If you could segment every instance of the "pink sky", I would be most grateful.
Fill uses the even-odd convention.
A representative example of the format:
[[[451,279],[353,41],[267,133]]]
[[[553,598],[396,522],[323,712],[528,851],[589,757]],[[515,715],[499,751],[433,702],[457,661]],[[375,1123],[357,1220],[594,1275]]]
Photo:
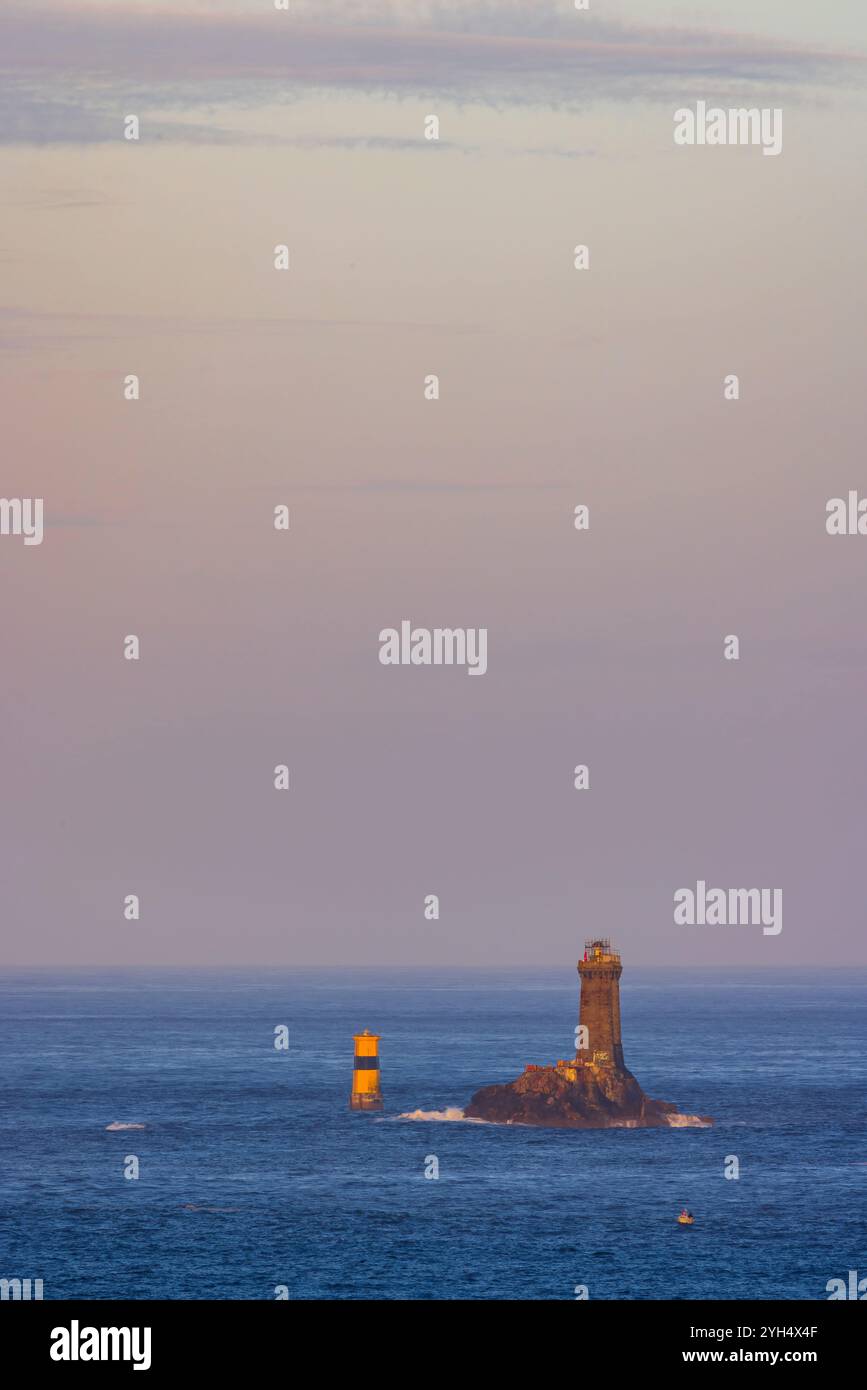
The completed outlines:
[[[841,4],[822,44],[812,7],[761,2],[697,20],[695,6],[641,3],[590,16],[498,5],[413,10],[335,6],[277,14],[260,5],[10,8],[0,22],[17,81],[4,109],[1,338],[5,497],[44,496],[48,529],[39,548],[2,536],[5,918],[0,957],[5,964],[514,963],[574,961],[590,932],[609,931],[631,963],[867,963],[862,884],[867,539],[825,535],[826,499],[867,485],[863,456],[864,16]],[[767,160],[757,148],[676,149],[671,112],[698,100],[784,108],[784,154]],[[421,626],[488,627],[488,674],[380,666],[377,633],[406,617]],[[782,887],[784,930],[676,928],[671,895],[701,878],[719,887]],[[123,922],[124,894],[142,895],[142,921]],[[124,634],[141,636],[141,662],[122,660]],[[276,763],[291,766],[291,792],[271,788]],[[575,764],[590,764],[590,792],[571,789]],[[722,380],[737,371],[742,400],[723,402]],[[273,531],[272,509],[291,505],[290,533]],[[591,506],[590,532],[571,528],[575,504]],[[577,242],[591,246],[590,272],[571,267]],[[740,635],[741,661],[722,661],[727,633]],[[141,376],[141,401],[123,401],[126,374]],[[440,115],[440,145],[423,140],[427,114]],[[121,138],[130,111],[143,122],[139,143]],[[273,270],[273,246],[286,242],[293,268]],[[427,893],[441,895],[440,921],[423,920]],[[423,400],[427,374],[440,376],[441,400]]]

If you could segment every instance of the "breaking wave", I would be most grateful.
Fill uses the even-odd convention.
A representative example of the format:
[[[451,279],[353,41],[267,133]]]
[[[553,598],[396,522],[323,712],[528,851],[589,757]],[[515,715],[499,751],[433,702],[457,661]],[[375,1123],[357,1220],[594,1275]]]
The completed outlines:
[[[146,1124],[134,1122],[120,1122],[116,1121],[109,1124],[105,1127],[107,1131],[134,1130],[142,1130],[146,1128]]]
[[[466,1116],[463,1110],[454,1105],[441,1110],[416,1110],[402,1113],[390,1118],[398,1120],[422,1122],[461,1122],[471,1124],[497,1124],[497,1122]],[[713,1123],[698,1116],[681,1114],[671,1114],[666,1117],[668,1126],[675,1128],[697,1127],[702,1128],[711,1128]],[[643,1128],[635,1118],[613,1122],[599,1128]],[[516,1125],[515,1121],[500,1122],[508,1126]]]
[[[483,1120],[465,1116],[464,1111],[457,1107],[448,1107],[443,1110],[432,1110],[428,1111],[419,1109],[401,1114],[394,1118],[402,1120],[437,1122],[462,1122],[483,1124],[488,1122]]]

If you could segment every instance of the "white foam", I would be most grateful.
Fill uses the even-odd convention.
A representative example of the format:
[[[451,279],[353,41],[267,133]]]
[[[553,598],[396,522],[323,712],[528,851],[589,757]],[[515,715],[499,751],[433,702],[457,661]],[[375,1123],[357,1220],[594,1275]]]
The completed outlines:
[[[146,1124],[133,1122],[118,1122],[116,1121],[109,1124],[105,1127],[107,1131],[136,1130],[142,1130],[146,1128]]]
[[[459,1107],[447,1107],[447,1109],[427,1111],[418,1109],[400,1114],[395,1118],[403,1120],[434,1122],[461,1122],[483,1124],[488,1122],[472,1117],[467,1117]]]
[[[708,1128],[713,1126],[708,1121],[704,1120],[697,1116],[686,1115],[682,1114],[671,1114],[667,1116],[667,1122],[670,1127],[680,1128],[685,1127],[693,1127]]]

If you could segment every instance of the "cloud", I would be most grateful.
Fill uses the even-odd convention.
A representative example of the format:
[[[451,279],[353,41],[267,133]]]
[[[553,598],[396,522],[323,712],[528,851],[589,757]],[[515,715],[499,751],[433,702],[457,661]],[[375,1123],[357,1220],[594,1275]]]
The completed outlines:
[[[573,107],[601,98],[656,97],[681,100],[698,81],[705,96],[732,87],[841,83],[863,68],[864,57],[733,34],[616,25],[586,14],[510,2],[451,4],[358,3],[294,0],[290,13],[262,10],[229,13],[213,9],[52,8],[14,7],[0,15],[0,49],[20,79],[1,112],[7,141],[118,139],[119,118],[124,112],[224,104],[262,105],[323,89],[490,103],[527,103]],[[208,142],[269,137],[238,136],[211,120],[153,125],[150,136]]]
[[[126,523],[88,515],[67,515],[59,514],[45,516],[45,531],[57,528],[82,529],[99,528],[122,525]]]
[[[306,335],[312,330],[348,330],[419,331],[427,336],[432,333],[473,334],[485,331],[479,325],[470,323],[377,319],[318,319],[299,317],[242,317],[220,318],[133,314],[89,313],[53,313],[9,305],[0,307],[0,351],[18,354],[74,348],[82,341],[96,342],[138,340],[151,335],[163,339],[166,335],[227,333],[282,336],[295,332]]]
[[[50,211],[119,205],[117,200],[108,197],[103,193],[91,189],[69,188],[48,189],[30,188],[26,197],[12,195],[0,198],[0,207],[29,208],[39,210]],[[0,316],[5,312],[0,308]]]
[[[353,483],[317,483],[293,485],[292,492],[323,491],[327,492],[384,494],[391,493],[446,493],[527,492],[563,490],[571,485],[563,481],[537,481],[526,483],[511,483],[487,482],[471,483],[447,480],[417,480],[384,479]]]

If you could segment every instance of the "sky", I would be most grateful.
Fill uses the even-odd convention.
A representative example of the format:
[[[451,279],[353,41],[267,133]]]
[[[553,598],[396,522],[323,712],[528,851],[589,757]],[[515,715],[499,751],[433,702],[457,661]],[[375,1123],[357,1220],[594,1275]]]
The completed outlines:
[[[44,497],[44,544],[1,535],[4,907],[0,965],[563,965],[573,968],[589,935],[613,936],[627,965],[865,965],[864,834],[867,538],[826,535],[826,500],[867,486],[863,449],[866,10],[860,0],[594,1],[586,14],[564,0],[293,2],[287,14],[266,3],[36,3],[0,5],[2,194],[0,344],[5,497]],[[378,633],[405,618],[422,627],[488,628],[488,672],[381,666]],[[784,150],[675,146],[672,112],[697,103],[782,109]],[[783,928],[675,926],[672,894],[702,879],[712,887],[783,889]],[[141,920],[124,921],[124,897],[140,895]],[[125,635],[140,637],[140,661],[123,660]],[[273,529],[276,505],[290,506],[290,531]],[[575,244],[590,247],[590,270],[574,270]],[[290,271],[274,270],[276,244],[290,247]],[[290,790],[274,790],[275,765],[290,767]],[[589,766],[590,790],[573,789],[575,765]],[[727,635],[740,637],[740,661],[723,660]],[[740,400],[723,399],[728,373],[740,377]],[[576,505],[590,507],[590,530],[574,530]],[[123,399],[129,373],[140,376],[140,400]],[[424,919],[427,894],[440,896],[439,920]],[[424,399],[427,375],[440,377],[440,399]],[[138,142],[122,135],[128,114],[140,119]],[[428,115],[440,119],[440,140],[423,138]]]

